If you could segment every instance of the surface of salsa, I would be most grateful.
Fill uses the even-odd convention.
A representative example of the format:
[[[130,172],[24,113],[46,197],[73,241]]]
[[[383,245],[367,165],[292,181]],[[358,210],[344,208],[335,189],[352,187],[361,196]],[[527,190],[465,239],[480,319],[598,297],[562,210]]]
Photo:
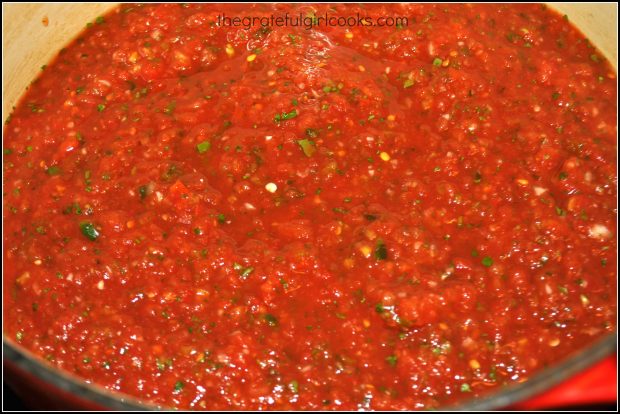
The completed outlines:
[[[454,4],[308,5],[124,4],[92,22],[32,83],[4,126],[4,335],[58,367],[93,383],[167,407],[199,409],[429,409],[469,400],[525,379],[616,329],[617,77],[602,55],[562,16],[541,5]],[[323,16],[370,17],[365,23],[348,25],[230,27],[217,16],[285,16],[313,19]],[[380,17],[407,17],[389,28],[375,25]]]

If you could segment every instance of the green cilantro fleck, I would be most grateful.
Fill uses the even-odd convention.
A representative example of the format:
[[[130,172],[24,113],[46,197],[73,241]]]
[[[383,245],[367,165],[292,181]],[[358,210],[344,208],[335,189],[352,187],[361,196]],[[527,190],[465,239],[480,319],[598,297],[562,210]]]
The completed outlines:
[[[479,183],[482,181],[482,176],[480,172],[478,171],[476,171],[474,175],[474,183],[478,184]]]
[[[385,359],[388,364],[393,367],[396,366],[397,362],[398,359],[396,355],[391,355],[385,358]]]
[[[290,112],[284,112],[280,114],[276,114],[274,117],[274,122],[278,123],[283,120],[287,120],[295,118],[298,114],[297,110],[295,109],[294,109]]]
[[[270,314],[266,314],[265,313],[264,318],[268,325],[274,327],[278,326],[278,321],[276,317]]]
[[[48,175],[53,176],[59,175],[61,171],[59,167],[57,166],[50,166],[46,171]]]
[[[386,247],[384,243],[380,238],[377,242],[375,249],[375,258],[378,260],[387,260],[388,256],[388,252]]]
[[[206,141],[201,142],[198,144],[196,146],[198,153],[202,153],[201,154],[206,152],[211,149],[211,144],[209,141],[205,140]]]
[[[138,188],[138,192],[141,199],[145,199],[148,194],[148,187],[145,185],[143,185]]]
[[[100,236],[100,234],[92,223],[88,222],[82,222],[80,225],[81,232],[82,232],[84,236],[86,236],[89,240],[94,241]]]
[[[167,115],[172,115],[176,107],[176,101],[173,100],[164,108],[163,113]]]

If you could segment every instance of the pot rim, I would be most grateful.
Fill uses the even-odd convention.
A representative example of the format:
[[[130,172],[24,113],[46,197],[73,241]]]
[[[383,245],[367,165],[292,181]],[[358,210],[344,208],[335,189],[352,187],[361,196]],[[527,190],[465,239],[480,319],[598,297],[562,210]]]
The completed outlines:
[[[579,373],[605,357],[610,355],[617,350],[617,331],[615,330],[596,341],[559,362],[539,371],[524,382],[510,385],[505,388],[499,388],[480,398],[472,398],[456,404],[438,408],[444,410],[484,411],[506,408],[516,403],[521,402],[553,387]],[[99,385],[88,383],[71,373],[55,367],[48,362],[30,352],[3,335],[3,344],[4,364],[11,363],[24,372],[33,376],[52,386],[83,400],[94,403],[113,410],[159,410],[167,408],[122,393],[108,390]]]

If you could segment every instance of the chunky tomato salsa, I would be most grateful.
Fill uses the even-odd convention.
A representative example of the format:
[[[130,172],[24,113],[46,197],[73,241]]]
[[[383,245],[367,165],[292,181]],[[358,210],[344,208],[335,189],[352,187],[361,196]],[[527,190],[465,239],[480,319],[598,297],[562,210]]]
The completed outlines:
[[[562,16],[541,5],[454,4],[312,5],[124,4],[92,22],[32,83],[4,126],[4,335],[54,365],[94,383],[167,407],[193,409],[429,409],[462,402],[522,381],[616,329],[617,77],[603,56]],[[234,26],[232,17],[275,17],[287,14],[318,20],[319,16],[370,17],[354,24]],[[392,26],[375,25],[381,17],[407,17]]]

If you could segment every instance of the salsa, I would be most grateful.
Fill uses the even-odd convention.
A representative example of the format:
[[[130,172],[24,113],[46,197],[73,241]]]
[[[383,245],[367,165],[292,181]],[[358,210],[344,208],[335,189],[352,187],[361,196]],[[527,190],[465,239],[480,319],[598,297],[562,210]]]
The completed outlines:
[[[617,307],[617,87],[616,74],[604,58],[564,17],[540,4],[258,4],[124,4],[94,21],[41,72],[4,124],[4,335],[56,366],[88,381],[162,406],[186,409],[430,409],[458,403],[522,381],[616,329]],[[217,21],[224,12],[228,16],[364,16],[374,20],[352,25],[234,27]],[[373,25],[381,17],[407,17],[390,27]]]

